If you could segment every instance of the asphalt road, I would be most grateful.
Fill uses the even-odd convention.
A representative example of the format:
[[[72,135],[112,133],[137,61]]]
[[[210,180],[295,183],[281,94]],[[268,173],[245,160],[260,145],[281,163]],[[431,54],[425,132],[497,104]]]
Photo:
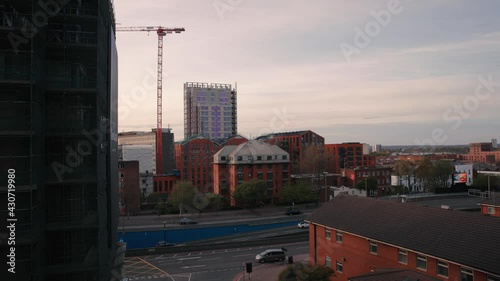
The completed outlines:
[[[217,250],[204,252],[195,252],[161,255],[126,258],[125,275],[132,281],[138,280],[179,281],[225,281],[230,280],[243,270],[243,265],[247,262],[253,262],[253,267],[260,266],[254,261],[255,255],[267,249],[274,248],[286,248],[288,255],[308,254],[309,250],[308,242],[302,242],[291,244],[282,244],[278,245]],[[269,266],[277,266],[283,264],[279,262]]]

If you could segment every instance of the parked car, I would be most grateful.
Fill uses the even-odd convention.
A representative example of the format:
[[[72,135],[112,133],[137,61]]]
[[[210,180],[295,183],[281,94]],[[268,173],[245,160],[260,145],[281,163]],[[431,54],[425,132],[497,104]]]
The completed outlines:
[[[155,247],[166,247],[175,246],[175,244],[170,242],[166,242],[162,240],[163,241],[157,241],[159,242],[155,244]]]
[[[307,228],[309,227],[309,223],[305,221],[302,221],[298,223],[298,227],[301,228]]]
[[[285,213],[287,215],[298,215],[303,214],[303,212],[297,209],[287,209]]]
[[[285,260],[285,251],[282,249],[268,249],[256,255],[255,260],[260,263],[276,261],[281,261]]]
[[[182,225],[193,224],[197,224],[197,222],[196,221],[192,219],[187,217],[184,217],[180,219],[179,222]]]

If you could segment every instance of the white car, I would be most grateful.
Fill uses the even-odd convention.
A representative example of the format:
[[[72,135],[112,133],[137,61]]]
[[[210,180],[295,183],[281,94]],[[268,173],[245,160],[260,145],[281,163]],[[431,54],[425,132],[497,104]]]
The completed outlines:
[[[301,228],[307,228],[309,227],[309,223],[304,221],[302,221],[298,223],[298,227]]]

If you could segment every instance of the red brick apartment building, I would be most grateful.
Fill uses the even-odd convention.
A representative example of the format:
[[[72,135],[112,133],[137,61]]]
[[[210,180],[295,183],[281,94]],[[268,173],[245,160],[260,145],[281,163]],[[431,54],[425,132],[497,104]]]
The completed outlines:
[[[417,275],[428,276],[419,280],[486,281],[500,281],[500,219],[475,213],[448,210],[386,200],[345,195],[341,195],[334,198],[306,218],[310,222],[309,233],[310,263],[329,266],[336,272],[330,279],[343,281],[354,280],[358,281],[393,280],[417,280],[404,277],[394,279],[388,278],[396,272],[410,272],[412,276]]]
[[[364,181],[369,178],[376,178],[378,186],[377,194],[383,194],[390,188],[391,182],[391,178],[392,168],[385,166],[376,166],[374,167],[359,167],[352,169],[344,169],[341,174],[344,181],[343,185],[351,187],[356,187],[360,183]]]
[[[253,140],[237,145],[229,145],[224,147],[213,156],[213,163],[214,193],[220,194],[224,196],[234,205],[235,203],[231,196],[237,186],[243,182],[253,179],[260,179],[267,182],[268,188],[266,193],[273,203],[279,200],[279,196],[284,186],[288,184],[290,177],[289,169],[290,163],[289,154],[285,151],[277,146],[261,141]]]
[[[290,162],[292,165],[293,173],[297,173],[296,169],[297,163],[302,162],[305,156],[306,148],[310,146],[318,146],[323,147],[325,142],[323,137],[317,134],[310,130],[305,131],[286,132],[270,134],[258,137],[257,140],[265,141],[265,142],[276,145],[286,151],[290,156]]]
[[[464,160],[476,162],[481,163],[488,163],[495,164],[500,163],[500,150],[493,150],[492,142],[483,142],[481,143],[470,143],[470,149],[469,154],[463,155]]]
[[[120,215],[135,214],[140,211],[140,201],[141,193],[139,185],[139,161],[118,161],[119,185],[119,197]]]
[[[483,201],[479,202],[478,205],[480,206],[482,214],[491,216],[500,217],[500,195],[496,195],[496,196],[490,199]]]
[[[340,173],[341,169],[352,169],[358,167],[372,167],[376,165],[376,159],[373,155],[363,154],[363,144],[358,142],[348,142],[350,143],[330,144],[325,144],[325,153],[330,161],[328,167],[328,172],[336,173]]]

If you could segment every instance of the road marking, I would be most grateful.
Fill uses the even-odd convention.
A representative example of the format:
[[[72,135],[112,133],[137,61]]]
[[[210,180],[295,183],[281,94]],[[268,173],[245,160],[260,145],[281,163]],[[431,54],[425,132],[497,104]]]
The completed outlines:
[[[303,249],[310,248],[308,246],[306,247],[298,247],[295,249]]]
[[[182,268],[186,269],[200,267],[204,267],[207,265],[195,265],[191,266],[185,266],[180,268]]]
[[[185,260],[198,259],[202,258],[199,256],[197,257],[184,258],[180,258],[177,260],[182,260],[180,261]]]
[[[203,261],[212,260],[217,260],[222,258],[220,257],[215,257],[217,258],[203,259]]]
[[[164,256],[162,255],[159,256],[153,259],[157,260],[155,259],[160,259]]]
[[[235,255],[231,257],[241,257],[248,256],[252,256],[255,254],[245,254],[241,255]]]
[[[146,261],[141,258],[138,258],[141,260],[145,263],[149,264],[150,266],[154,268],[167,275],[168,276],[169,274],[163,270]]]

